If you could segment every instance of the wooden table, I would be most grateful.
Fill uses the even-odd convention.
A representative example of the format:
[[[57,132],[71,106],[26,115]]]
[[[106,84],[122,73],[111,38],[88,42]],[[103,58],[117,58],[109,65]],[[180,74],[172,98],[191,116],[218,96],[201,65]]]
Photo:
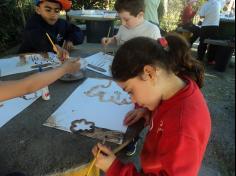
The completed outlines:
[[[221,16],[219,30],[219,39],[224,40],[231,40],[234,36],[235,38],[235,17],[229,17]]]
[[[235,16],[230,17],[226,15],[222,14],[221,13],[220,20],[220,21],[224,22],[228,22],[235,23]]]
[[[220,72],[225,72],[229,63],[231,58],[232,58],[235,47],[235,42],[234,42],[230,40],[220,40],[206,39],[204,42],[211,45],[216,45],[217,49],[216,50],[215,59],[216,63],[215,65],[215,69]]]
[[[114,21],[118,19],[117,14],[115,11],[97,10],[72,10],[67,13],[67,14],[70,20],[80,20],[85,21],[86,25],[87,42],[90,43],[100,43],[102,38],[107,36],[109,31],[109,29],[110,27],[113,32],[114,28]],[[111,33],[110,32],[111,35],[110,36],[113,34]]]
[[[64,101],[83,81],[82,79],[81,81],[68,83],[57,81],[53,84],[49,86],[51,95],[51,101],[44,101],[40,98],[29,107],[22,112],[0,129],[0,141],[1,145],[0,150],[0,175],[4,175],[9,172],[19,171],[29,175],[44,175],[65,169],[69,169],[86,163],[92,158],[91,151],[92,147],[98,142],[97,140],[79,135],[76,135],[59,130],[46,127],[42,125],[47,119]],[[125,140],[130,140],[140,132],[143,128],[143,123],[141,122],[128,129]],[[31,74],[29,73],[22,74],[13,75],[2,78],[4,80],[8,80],[19,79]],[[103,76],[87,70],[86,75],[89,77],[103,78]],[[117,145],[109,143],[112,148],[116,148]],[[84,57],[86,55],[79,53]]]

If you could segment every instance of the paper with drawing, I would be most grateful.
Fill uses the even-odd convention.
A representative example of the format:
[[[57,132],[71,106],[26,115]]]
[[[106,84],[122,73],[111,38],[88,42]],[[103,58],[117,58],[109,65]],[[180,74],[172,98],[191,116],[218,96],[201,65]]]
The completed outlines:
[[[123,124],[123,120],[125,116],[128,112],[134,108],[133,104],[132,104],[128,95],[121,88],[116,85],[116,83],[110,80],[98,79],[93,79],[89,78],[80,86],[75,90],[72,94],[51,116],[44,125],[71,132],[71,126],[72,122],[79,126],[80,124],[76,124],[75,120],[81,120],[85,119],[87,124],[95,124],[95,129],[93,129],[93,133],[81,133],[87,136],[95,138],[103,139],[104,135],[108,136],[108,141],[117,143],[121,143],[123,138],[123,133],[125,133],[127,129]]]
[[[59,65],[60,63],[60,62],[57,57],[54,53],[46,53],[44,54],[27,54],[5,59],[0,59],[0,64],[1,76],[13,75],[14,74],[28,72],[37,69],[39,65],[45,68]]]
[[[96,54],[89,57],[85,58],[87,62],[88,63],[87,68],[93,71],[103,74],[103,75],[111,77],[112,76],[111,73],[111,67],[113,59],[113,56],[102,53],[104,52],[100,52]]]
[[[38,92],[31,94],[26,95],[22,97],[20,97],[13,99],[7,101],[1,102],[0,109],[0,128],[22,111],[29,106],[41,96],[41,92],[39,90]]]

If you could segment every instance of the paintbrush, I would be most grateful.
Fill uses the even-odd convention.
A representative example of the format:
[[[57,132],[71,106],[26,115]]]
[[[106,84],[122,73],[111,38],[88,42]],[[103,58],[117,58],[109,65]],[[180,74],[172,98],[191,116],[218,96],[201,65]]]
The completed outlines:
[[[107,38],[109,38],[111,30],[111,26],[110,25],[109,30],[107,36]],[[107,52],[107,46],[105,44],[104,49],[104,54],[108,53]],[[104,42],[107,43],[107,41]]]
[[[86,176],[85,174],[86,173],[88,174],[87,171],[88,173],[88,168],[90,168],[92,161],[90,163],[82,166],[77,167],[79,168],[72,169],[62,173],[59,173],[51,175],[49,176]],[[116,154],[126,147],[131,142],[133,141],[133,138],[130,138],[126,140],[125,139],[124,143],[123,143],[113,150],[113,153]],[[92,176],[98,176],[100,175],[97,168],[96,167],[96,172],[94,167],[93,166],[88,176],[94,175]]]
[[[90,173],[96,162],[98,157],[101,153],[101,149],[99,149],[96,155],[89,168],[85,176],[89,176]],[[106,141],[106,137],[104,137],[102,144],[104,145]]]
[[[98,157],[101,153],[101,150],[99,149],[95,157],[90,166],[86,175],[84,176],[89,176],[90,173],[96,162]],[[128,140],[126,141],[118,147],[117,148],[113,150],[114,155],[115,154],[122,150],[123,148],[129,144],[131,144],[129,143],[133,140]],[[103,141],[103,146],[105,144],[107,136],[106,135]]]
[[[56,46],[50,37],[48,33],[46,33],[46,35],[48,38],[53,47],[53,49],[57,54],[59,57],[59,52]]]

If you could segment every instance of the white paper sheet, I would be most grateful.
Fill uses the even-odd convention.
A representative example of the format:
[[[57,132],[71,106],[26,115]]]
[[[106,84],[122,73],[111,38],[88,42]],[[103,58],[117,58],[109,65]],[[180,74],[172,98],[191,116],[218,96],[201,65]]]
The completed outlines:
[[[9,121],[22,111],[29,106],[41,96],[41,92],[39,90],[38,92],[31,94],[26,95],[25,98],[17,98],[6,101],[0,103],[0,128],[6,124]]]
[[[51,116],[44,125],[55,128],[70,132],[71,122],[75,120],[81,119],[85,119],[90,122],[94,122],[96,127],[100,128],[104,128],[110,130],[123,133],[127,131],[127,127],[123,125],[123,120],[125,116],[128,112],[134,108],[134,106],[131,102],[129,96],[121,88],[117,86],[115,82],[109,80],[99,79],[91,79],[89,78],[80,86],[76,89],[73,93]]]
[[[48,53],[49,59],[44,58],[42,55],[38,54],[33,54],[25,55],[26,61],[26,63],[22,62],[22,61],[19,56],[4,59],[0,59],[0,64],[1,76],[13,75],[14,74],[28,72],[39,68],[35,67],[36,65],[51,64],[51,65],[42,68],[54,67],[60,64],[60,62],[57,57],[54,53]]]
[[[96,54],[89,57],[85,58],[88,64],[87,67],[89,69],[102,74],[109,77],[112,77],[111,71],[111,67],[112,63],[114,57],[110,55],[105,54],[102,52],[100,52]],[[99,69],[94,68],[97,67],[103,70],[105,71],[99,71]],[[96,67],[91,67],[94,66]]]

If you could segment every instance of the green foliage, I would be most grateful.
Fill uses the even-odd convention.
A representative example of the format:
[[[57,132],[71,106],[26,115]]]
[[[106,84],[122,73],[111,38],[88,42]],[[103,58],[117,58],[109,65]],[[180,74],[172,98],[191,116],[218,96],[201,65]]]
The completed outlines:
[[[187,0],[168,0],[168,11],[165,15],[164,11],[164,7],[163,2],[165,0],[161,0],[161,4],[159,9],[159,13],[163,14],[160,17],[160,25],[163,30],[168,31],[166,32],[172,31],[176,29],[179,23],[181,14],[183,10],[185,5],[186,5]],[[195,8],[197,10],[205,1],[206,0],[199,0]]]
[[[169,32],[169,31],[173,31],[177,26],[179,22],[181,13],[184,7],[186,0],[169,0],[168,5],[168,10],[166,14],[164,14],[162,20],[160,21],[160,25],[163,30]]]
[[[83,5],[85,9],[108,9],[106,8],[112,9],[114,4],[115,0],[72,0],[73,4],[73,9],[82,9]]]
[[[1,7],[0,14],[0,22],[1,20],[0,27],[0,52],[1,52],[8,48],[14,46],[17,42],[18,44],[21,37],[22,29],[24,28],[23,19],[25,18],[27,19],[32,13],[32,5],[30,0],[21,0],[23,1],[15,0],[1,0],[0,3],[0,9]],[[24,16],[21,16],[23,12]]]

